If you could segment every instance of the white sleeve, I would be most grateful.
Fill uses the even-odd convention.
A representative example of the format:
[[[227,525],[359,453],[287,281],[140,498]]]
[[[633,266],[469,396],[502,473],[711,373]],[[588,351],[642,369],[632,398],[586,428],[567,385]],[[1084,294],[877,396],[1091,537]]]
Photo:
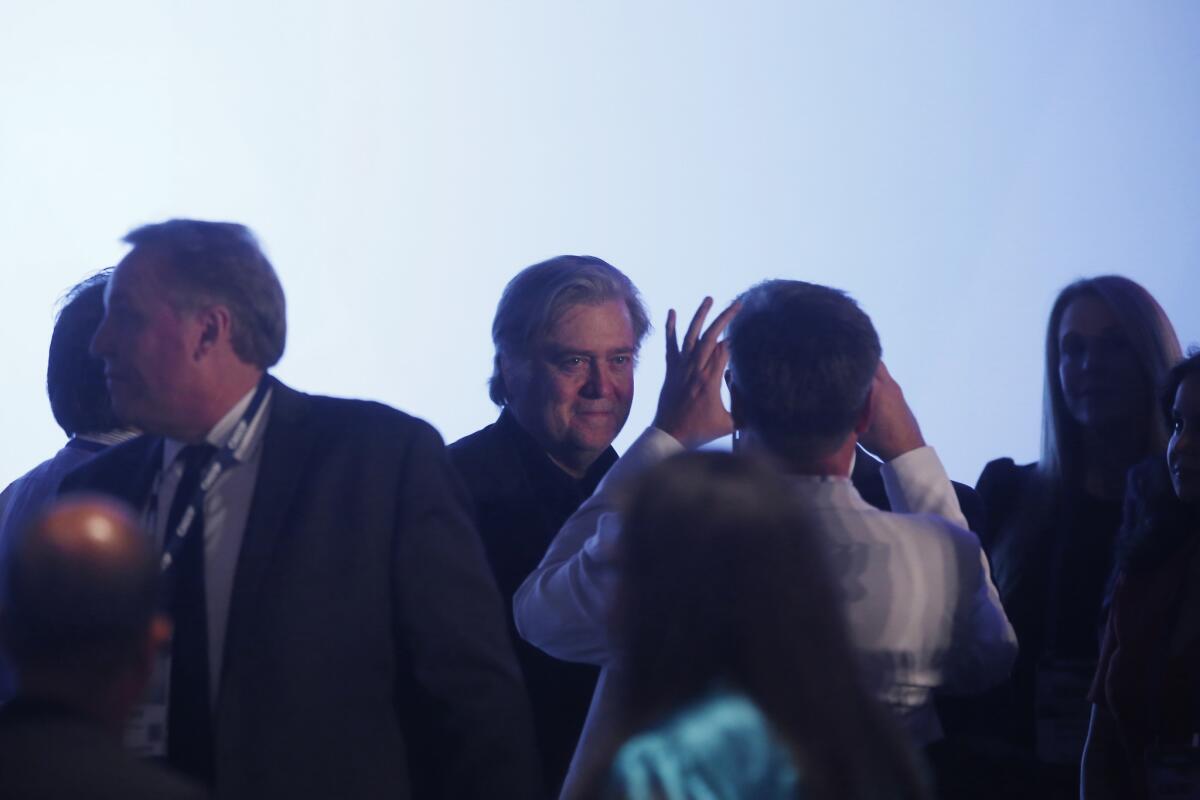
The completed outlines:
[[[940,516],[961,528],[968,528],[967,520],[962,512],[952,484],[934,449],[928,445],[910,451],[882,464],[881,471],[886,493],[893,511],[899,513],[928,513]]]
[[[514,620],[520,636],[555,658],[605,665],[612,656],[607,633],[607,617],[615,581],[615,570],[620,530],[618,503],[625,489],[650,467],[684,448],[678,441],[661,430],[651,427],[640,436],[610,470],[593,495],[568,519],[551,544],[541,562],[516,591],[513,601]]]
[[[959,576],[958,594],[950,642],[943,674],[943,688],[952,692],[966,693],[984,690],[1008,678],[1017,652],[1016,635],[1006,615],[991,577],[990,566],[975,534],[969,530],[952,485],[933,448],[923,447],[908,452],[884,464],[881,470],[887,494],[893,510],[902,513],[934,514],[951,523]]]
[[[962,529],[954,531],[959,562],[960,585],[958,603],[954,616],[952,636],[943,672],[943,689],[955,693],[978,692],[996,685],[1008,678],[1016,658],[1018,647],[1016,634],[1003,608],[992,580],[988,561],[974,533]]]

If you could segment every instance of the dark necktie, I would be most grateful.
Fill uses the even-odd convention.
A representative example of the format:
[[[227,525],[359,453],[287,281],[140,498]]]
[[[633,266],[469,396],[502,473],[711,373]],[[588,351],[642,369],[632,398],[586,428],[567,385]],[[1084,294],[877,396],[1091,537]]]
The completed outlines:
[[[209,786],[213,784],[213,750],[209,693],[209,665],[204,568],[204,526],[202,510],[198,510],[173,563],[167,571],[168,608],[173,620],[168,718],[167,760],[172,767]],[[203,469],[217,450],[213,445],[204,444],[186,446],[177,457],[184,462],[184,470],[173,499],[165,528],[164,542],[169,542],[199,485]]]

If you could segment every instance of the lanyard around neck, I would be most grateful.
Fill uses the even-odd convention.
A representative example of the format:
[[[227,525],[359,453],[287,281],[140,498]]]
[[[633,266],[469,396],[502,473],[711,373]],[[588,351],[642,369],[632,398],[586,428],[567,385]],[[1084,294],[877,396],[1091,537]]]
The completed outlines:
[[[198,485],[174,529],[165,533],[166,539],[160,564],[162,572],[167,572],[176,559],[196,516],[202,509],[208,493],[219,477],[231,466],[238,462],[237,452],[243,443],[257,414],[269,392],[270,386],[268,378],[264,373],[248,406],[224,444],[201,470],[201,477]],[[151,502],[157,506],[157,491]]]

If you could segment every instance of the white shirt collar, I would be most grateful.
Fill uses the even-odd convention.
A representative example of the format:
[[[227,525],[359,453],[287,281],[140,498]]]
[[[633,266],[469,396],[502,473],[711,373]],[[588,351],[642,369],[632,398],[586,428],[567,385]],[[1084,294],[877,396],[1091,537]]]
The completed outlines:
[[[205,436],[205,442],[219,448],[225,444],[250,403],[257,388],[256,384],[233,405]],[[252,422],[252,429],[244,439],[242,445],[235,453],[235,458],[239,461],[244,461],[261,437],[256,435],[269,400],[269,393]],[[169,437],[164,440],[163,459],[164,468],[169,467],[187,443]]]

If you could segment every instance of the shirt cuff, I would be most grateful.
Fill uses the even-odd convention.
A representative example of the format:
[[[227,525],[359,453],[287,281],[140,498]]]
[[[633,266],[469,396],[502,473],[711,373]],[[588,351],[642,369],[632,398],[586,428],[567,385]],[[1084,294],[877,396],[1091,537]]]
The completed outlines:
[[[928,445],[913,449],[881,465],[881,473],[893,511],[903,513],[925,512],[934,510],[921,507],[928,504],[929,498],[942,496],[950,486],[949,478],[934,448]]]

